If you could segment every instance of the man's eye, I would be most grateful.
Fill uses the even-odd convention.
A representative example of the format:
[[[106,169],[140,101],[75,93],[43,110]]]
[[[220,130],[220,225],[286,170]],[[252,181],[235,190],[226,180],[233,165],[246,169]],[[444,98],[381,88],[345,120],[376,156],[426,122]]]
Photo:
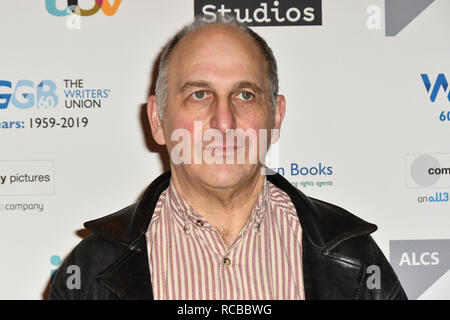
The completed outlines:
[[[247,101],[252,99],[254,95],[251,93],[246,91],[242,91],[244,92],[239,93],[238,97],[242,100]]]
[[[205,91],[197,91],[193,93],[192,96],[195,100],[199,100],[204,99],[207,95]]]

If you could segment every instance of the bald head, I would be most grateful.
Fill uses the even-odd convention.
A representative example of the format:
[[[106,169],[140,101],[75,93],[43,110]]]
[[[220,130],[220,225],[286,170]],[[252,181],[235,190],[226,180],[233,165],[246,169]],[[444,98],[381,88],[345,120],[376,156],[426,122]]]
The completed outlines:
[[[239,48],[243,57],[246,55],[241,52],[247,52],[246,56],[250,56],[259,60],[261,56],[264,62],[260,66],[267,80],[270,105],[275,110],[278,91],[278,78],[276,61],[270,48],[262,38],[244,24],[239,22],[231,17],[225,17],[219,16],[217,20],[213,22],[204,21],[201,17],[197,17],[194,22],[186,26],[175,35],[169,42],[164,49],[160,58],[159,69],[155,93],[158,106],[158,112],[162,120],[168,97],[169,68],[174,66],[174,61],[185,61],[190,54],[199,53],[205,56],[214,52],[217,54],[221,53],[238,54]],[[233,49],[224,45],[224,39],[233,41],[227,41],[228,45],[234,42]],[[214,38],[214,43],[211,42],[212,38]],[[193,41],[194,43],[188,44]]]
[[[225,55],[229,54],[245,56],[251,56],[256,59],[261,59],[264,63],[265,68],[267,64],[262,51],[255,40],[247,32],[228,25],[209,25],[191,32],[182,38],[174,48],[169,58],[169,69],[172,61],[182,61],[187,59],[193,55],[199,55],[205,58],[212,54],[218,54]]]

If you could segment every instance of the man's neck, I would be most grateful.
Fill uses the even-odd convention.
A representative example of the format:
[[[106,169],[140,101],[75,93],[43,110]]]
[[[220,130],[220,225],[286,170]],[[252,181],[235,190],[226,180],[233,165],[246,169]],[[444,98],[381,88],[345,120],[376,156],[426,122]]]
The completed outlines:
[[[260,174],[260,169],[256,170],[255,174],[250,177],[243,182],[229,188],[223,188],[217,189],[200,183],[196,183],[178,172],[172,168],[172,181],[177,191],[184,200],[201,215],[213,226],[219,231],[227,247],[231,246],[239,233],[245,225],[252,211],[254,204],[262,190],[265,180],[265,176]]]

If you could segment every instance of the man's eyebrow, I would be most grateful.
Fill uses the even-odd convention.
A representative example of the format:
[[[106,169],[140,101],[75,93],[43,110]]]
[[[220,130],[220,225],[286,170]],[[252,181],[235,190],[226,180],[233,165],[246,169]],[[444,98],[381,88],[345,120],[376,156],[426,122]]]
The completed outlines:
[[[180,91],[181,92],[182,92],[190,88],[210,88],[212,87],[210,82],[206,81],[187,81],[181,86]]]
[[[258,84],[255,83],[250,81],[240,81],[234,86],[235,90],[245,88],[250,88],[255,91],[259,93],[263,92],[263,91]]]

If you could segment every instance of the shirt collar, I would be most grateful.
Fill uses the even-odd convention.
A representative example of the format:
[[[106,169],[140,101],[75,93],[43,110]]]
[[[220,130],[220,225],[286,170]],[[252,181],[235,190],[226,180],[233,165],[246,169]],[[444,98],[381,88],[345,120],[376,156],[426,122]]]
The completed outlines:
[[[187,233],[194,227],[201,227],[204,229],[210,229],[214,227],[188,203],[177,191],[172,179],[171,178],[168,190],[168,196],[167,200],[169,205],[170,214],[174,219],[176,224]],[[259,229],[269,206],[269,183],[266,177],[264,179],[263,187],[255,202],[249,219],[241,232],[246,232],[251,225]]]

